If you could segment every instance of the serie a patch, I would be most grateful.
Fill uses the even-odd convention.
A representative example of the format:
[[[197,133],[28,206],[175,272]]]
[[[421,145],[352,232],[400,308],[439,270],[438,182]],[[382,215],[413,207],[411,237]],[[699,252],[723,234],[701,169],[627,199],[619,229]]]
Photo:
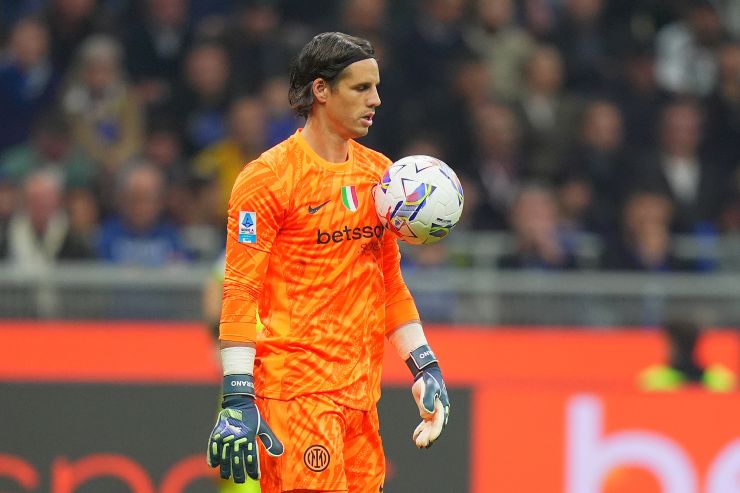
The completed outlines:
[[[257,236],[256,225],[256,212],[240,211],[239,216],[239,220],[238,241],[241,243],[256,243]]]

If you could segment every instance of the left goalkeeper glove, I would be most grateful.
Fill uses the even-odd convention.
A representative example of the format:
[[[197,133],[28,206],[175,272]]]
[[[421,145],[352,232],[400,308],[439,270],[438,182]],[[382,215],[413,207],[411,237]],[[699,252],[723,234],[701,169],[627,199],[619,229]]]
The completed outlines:
[[[412,387],[412,394],[418,407],[422,421],[416,428],[413,434],[413,439],[418,448],[429,448],[439,436],[448,422],[450,405],[448,395],[436,357],[428,345],[424,345],[412,351],[406,363],[414,376],[415,381]]]
[[[244,483],[247,476],[257,481],[261,477],[257,439],[261,441],[268,454],[275,457],[283,454],[284,446],[260,414],[255,402],[254,381],[252,374],[224,376],[224,396],[222,406],[223,410],[219,414],[218,419],[209,439],[207,455],[207,464],[214,468],[220,466],[220,477],[228,480],[232,475],[235,483]],[[247,384],[239,390],[229,390],[234,388],[234,383]]]

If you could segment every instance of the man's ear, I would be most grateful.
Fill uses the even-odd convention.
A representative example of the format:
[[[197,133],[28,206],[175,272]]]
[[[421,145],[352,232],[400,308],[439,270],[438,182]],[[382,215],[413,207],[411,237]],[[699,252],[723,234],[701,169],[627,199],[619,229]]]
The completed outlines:
[[[314,100],[320,103],[325,103],[327,99],[328,93],[330,90],[328,83],[322,78],[316,78],[312,83],[312,89]]]

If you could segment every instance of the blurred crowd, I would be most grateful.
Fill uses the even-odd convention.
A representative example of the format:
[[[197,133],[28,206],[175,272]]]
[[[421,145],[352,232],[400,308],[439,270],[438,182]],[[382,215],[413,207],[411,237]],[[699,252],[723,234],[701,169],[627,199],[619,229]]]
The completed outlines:
[[[460,174],[466,193],[465,213],[459,229],[509,231],[516,239],[516,250],[500,259],[500,268],[578,269],[574,240],[584,232],[603,239],[600,266],[605,269],[664,271],[713,269],[712,263],[675,258],[671,243],[677,233],[707,240],[740,231],[740,0],[170,0],[4,0],[0,7],[0,260],[36,267],[64,260],[97,259],[125,265],[156,266],[216,259],[224,246],[226,207],[232,184],[243,165],[302,126],[287,104],[287,75],[290,58],[317,32],[337,30],[366,37],[374,44],[381,70],[381,100],[374,128],[361,142],[395,159],[410,154],[431,154],[444,160]],[[430,249],[431,263],[441,259]]]

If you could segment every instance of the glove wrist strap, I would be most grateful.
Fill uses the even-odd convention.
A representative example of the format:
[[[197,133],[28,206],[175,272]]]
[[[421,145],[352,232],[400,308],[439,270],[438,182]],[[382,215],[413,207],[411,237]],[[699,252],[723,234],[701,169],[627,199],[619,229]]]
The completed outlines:
[[[415,378],[421,373],[423,369],[435,364],[438,365],[437,359],[429,345],[423,345],[410,352],[410,357],[405,361],[412,374]]]
[[[254,377],[250,374],[230,374],[223,377],[223,396],[225,397],[231,395],[246,395],[255,398]]]

